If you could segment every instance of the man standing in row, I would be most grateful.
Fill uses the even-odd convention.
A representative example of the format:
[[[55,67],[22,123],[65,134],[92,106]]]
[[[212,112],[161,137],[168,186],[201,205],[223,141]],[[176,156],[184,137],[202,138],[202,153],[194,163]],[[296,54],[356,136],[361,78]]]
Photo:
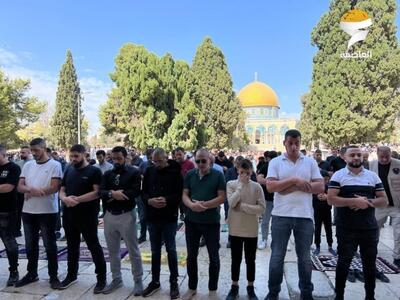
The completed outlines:
[[[376,268],[377,247],[379,239],[379,230],[375,215],[375,207],[385,207],[387,204],[387,199],[382,182],[375,173],[365,169],[362,165],[363,161],[362,150],[356,146],[348,146],[345,155],[347,167],[340,170],[333,175],[329,184],[328,195],[328,204],[337,206],[337,216],[336,233],[338,245],[338,261],[336,271],[335,285],[336,299],[340,300],[344,299],[344,295],[345,285],[350,265],[358,245],[359,246],[363,267],[366,294],[365,299],[370,300],[374,299]]]
[[[178,213],[178,208],[182,198],[183,182],[180,165],[175,160],[169,160],[164,150],[160,148],[156,148],[152,155],[153,166],[148,167],[144,175],[142,193],[142,198],[146,206],[146,218],[150,237],[152,257],[151,261],[152,265],[151,271],[152,275],[152,279],[149,285],[143,292],[142,296],[147,298],[160,289],[161,246],[164,241],[168,257],[168,262],[170,273],[170,295],[171,299],[175,299],[179,298],[178,278],[178,264],[175,238],[176,236]]]
[[[103,176],[100,189],[100,194],[105,208],[104,225],[104,232],[109,253],[110,259],[110,264],[113,280],[103,291],[104,294],[108,294],[122,286],[121,262],[120,249],[122,237],[128,249],[134,281],[134,288],[133,292],[134,296],[140,296],[143,291],[143,287],[142,278],[143,272],[141,256],[138,243],[136,224],[136,215],[134,211],[135,205],[135,199],[140,193],[141,177],[140,172],[131,166],[126,164],[127,151],[124,147],[119,146],[112,148],[112,157],[114,166],[113,170],[107,171]]]
[[[393,255],[394,259],[394,264],[400,269],[400,161],[391,157],[391,149],[386,146],[382,146],[377,149],[378,160],[372,161],[370,164],[370,170],[378,174],[383,184],[388,200],[388,207],[375,208],[375,215],[380,229],[386,221],[387,217],[391,216],[394,239],[394,251]]]
[[[224,202],[226,195],[225,188],[225,181],[223,173],[211,168],[210,154],[206,149],[201,149],[196,152],[196,160],[197,168],[190,171],[184,179],[183,201],[187,208],[187,214],[185,220],[187,255],[187,268],[189,280],[189,289],[182,297],[183,300],[189,300],[193,298],[197,292],[198,276],[198,267],[197,260],[200,243],[200,239],[203,235],[207,247],[209,258],[209,279],[208,286],[210,293],[209,298],[215,297],[215,291],[217,290],[220,267],[219,251],[220,231],[220,205]]]
[[[71,166],[66,171],[63,178],[60,193],[60,198],[65,205],[63,212],[63,224],[66,236],[68,251],[68,270],[66,278],[62,281],[59,289],[65,289],[77,282],[77,278],[79,266],[79,255],[81,239],[81,233],[91,253],[95,266],[95,272],[97,275],[97,283],[94,289],[94,293],[99,294],[105,288],[106,282],[106,264],[102,248],[99,242],[97,233],[99,208],[99,189],[102,175],[100,169],[90,165],[85,158],[86,151],[84,146],[79,144],[71,147],[70,152],[70,160]]]
[[[17,193],[16,189],[21,171],[20,167],[13,162],[9,162],[6,156],[6,148],[0,144],[0,237],[5,247],[9,264],[9,269],[10,275],[6,286],[12,286],[19,280],[18,267],[18,246],[15,237],[15,229],[17,205]]]
[[[56,289],[59,287],[57,254],[56,233],[55,235],[58,211],[58,200],[56,196],[59,189],[62,176],[61,164],[53,159],[50,159],[46,151],[46,142],[41,138],[34,138],[30,144],[31,150],[34,160],[25,164],[22,170],[19,182],[18,189],[20,192],[25,194],[25,200],[23,208],[23,221],[25,237],[26,251],[28,262],[27,268],[28,272],[24,277],[15,284],[15,287],[20,287],[39,280],[38,275],[39,243],[39,231],[41,233],[48,260],[48,272],[50,279],[50,284],[51,288]]]

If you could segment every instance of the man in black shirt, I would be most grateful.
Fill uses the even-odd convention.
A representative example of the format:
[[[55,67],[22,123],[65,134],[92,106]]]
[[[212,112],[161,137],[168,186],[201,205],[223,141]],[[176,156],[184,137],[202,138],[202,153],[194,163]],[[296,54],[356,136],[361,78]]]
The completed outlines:
[[[330,170],[333,174],[334,173],[341,169],[346,167],[345,155],[346,151],[346,147],[342,147],[340,150],[340,155],[333,159],[330,164]]]
[[[121,261],[120,252],[121,238],[123,239],[128,249],[134,281],[134,288],[133,292],[134,296],[140,296],[143,291],[143,286],[142,279],[143,271],[140,251],[138,243],[136,227],[136,215],[133,210],[135,207],[135,198],[140,195],[141,176],[140,172],[131,166],[126,164],[127,151],[124,147],[118,146],[112,149],[112,156],[114,168],[106,172],[103,176],[100,189],[101,198],[106,212],[104,218],[104,232],[110,258],[110,264],[113,280],[103,291],[104,294],[108,294],[122,286]]]
[[[362,165],[363,159],[361,149],[356,146],[351,146],[347,148],[345,155],[347,167],[340,170],[333,175],[329,184],[328,193],[328,204],[334,205],[338,208],[337,215],[336,233],[338,245],[338,261],[336,271],[336,281],[335,288],[337,300],[344,299],[345,284],[351,262],[358,246],[360,247],[360,251],[363,267],[365,282],[366,300],[374,300],[376,264],[377,248],[379,237],[379,230],[375,215],[375,207],[385,207],[388,203],[385,191],[382,182],[375,173],[365,169]]]
[[[233,167],[233,165],[226,157],[224,152],[222,151],[220,151],[215,159],[215,163],[223,167],[224,174],[227,171],[228,169]]]
[[[160,289],[160,276],[161,254],[162,241],[164,241],[168,257],[168,263],[170,271],[170,293],[171,299],[175,299],[179,298],[178,279],[178,265],[175,239],[177,227],[178,211],[178,207],[182,200],[183,182],[180,165],[175,160],[169,160],[164,150],[160,148],[156,148],[152,155],[152,160],[154,165],[150,166],[145,172],[143,182],[142,198],[146,206],[146,218],[150,237],[152,256],[152,280],[149,285],[144,291],[142,295],[144,297],[150,296]]]
[[[330,164],[326,161],[322,160],[322,151],[320,149],[316,149],[314,153],[314,158],[316,161],[318,165],[318,166],[321,170],[328,171],[330,170]]]
[[[16,189],[21,171],[20,167],[13,162],[9,162],[6,156],[6,148],[0,144],[0,237],[5,246],[9,265],[10,276],[7,282],[7,286],[12,286],[19,280],[18,269],[18,246],[15,237],[15,229],[17,206],[17,193]]]
[[[370,163],[370,170],[376,173],[381,179],[387,195],[389,203],[387,207],[376,209],[375,214],[379,227],[382,227],[388,217],[390,216],[392,220],[392,224],[394,239],[394,247],[393,256],[395,265],[400,268],[400,188],[400,160],[392,158],[392,153],[390,148],[386,146],[382,146],[377,149],[378,160],[375,160]]]
[[[79,265],[80,237],[82,234],[91,253],[96,268],[95,271],[97,275],[97,283],[94,289],[95,294],[101,293],[106,284],[106,264],[102,248],[99,242],[97,232],[99,208],[99,189],[101,181],[101,170],[93,166],[89,165],[85,157],[85,146],[77,144],[71,147],[70,152],[70,161],[71,165],[66,171],[63,178],[60,193],[60,198],[63,202],[65,206],[63,212],[63,223],[67,240],[68,254],[68,270],[66,278],[62,281],[59,289],[65,289],[77,282],[77,278]]]

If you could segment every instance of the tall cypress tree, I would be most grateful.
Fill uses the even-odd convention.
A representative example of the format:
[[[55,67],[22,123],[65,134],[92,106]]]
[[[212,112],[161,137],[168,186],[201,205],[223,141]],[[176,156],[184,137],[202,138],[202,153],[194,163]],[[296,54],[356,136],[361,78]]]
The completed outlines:
[[[222,51],[214,45],[211,39],[207,37],[198,48],[193,63],[192,69],[194,80],[195,93],[201,104],[201,108],[205,117],[205,128],[206,132],[207,146],[221,148],[228,146],[232,143],[234,131],[239,123],[242,115],[242,110],[233,90],[232,80]]]
[[[350,49],[351,53],[371,51],[372,57],[361,59],[343,59],[340,54],[346,52],[350,36],[339,27],[342,16],[351,9],[351,0],[336,0],[331,2],[330,9],[322,18],[312,33],[312,44],[319,48],[314,58],[313,79],[310,94],[307,98],[307,103],[303,109],[308,110],[303,114],[311,123],[311,127],[315,128],[311,133],[316,135],[329,145],[337,145],[350,143],[373,142],[386,140],[393,131],[394,120],[398,111],[400,78],[400,56],[396,32],[395,18],[396,14],[396,0],[369,0],[359,1],[354,8],[365,11],[372,20],[372,25],[368,27],[369,32],[365,40],[355,43]]]
[[[78,101],[82,99],[79,85],[75,68],[73,62],[72,54],[70,50],[68,50],[66,56],[66,60],[61,69],[60,73],[56,98],[56,107],[54,115],[51,122],[51,134],[54,145],[63,148],[68,148],[78,142]],[[80,114],[81,128],[83,121],[83,115],[81,110]]]

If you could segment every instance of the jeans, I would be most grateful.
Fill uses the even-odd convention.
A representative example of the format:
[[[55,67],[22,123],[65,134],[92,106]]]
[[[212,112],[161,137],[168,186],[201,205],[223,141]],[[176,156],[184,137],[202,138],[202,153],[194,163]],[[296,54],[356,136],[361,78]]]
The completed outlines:
[[[270,224],[271,214],[273,207],[273,201],[266,201],[266,208],[262,217],[261,230],[262,236],[262,240],[268,241],[269,228]]]
[[[55,231],[57,219],[57,213],[43,214],[37,214],[23,213],[22,217],[25,235],[26,251],[28,261],[27,270],[30,275],[37,276],[39,252],[39,232],[41,232],[44,246],[46,250],[48,265],[48,273],[51,278],[56,278],[58,270],[57,253],[57,248]]]
[[[364,286],[366,294],[366,299],[374,299],[375,281],[375,277],[376,267],[375,263],[377,255],[377,248],[379,237],[379,229],[365,230],[359,230],[337,227],[336,232],[338,247],[338,261],[336,270],[335,287],[336,295],[337,299],[343,299],[344,295],[345,285],[350,265],[358,245],[360,248],[360,252],[363,268],[365,282]]]
[[[22,212],[25,199],[23,193],[17,193],[17,207],[15,225],[15,233],[16,235],[21,233],[22,221]]]
[[[231,243],[231,257],[232,261],[231,268],[231,275],[232,281],[236,282],[239,281],[240,273],[240,268],[242,260],[243,248],[245,253],[245,259],[247,270],[247,282],[254,282],[255,278],[255,272],[256,268],[255,263],[257,247],[257,237],[245,237],[229,236]]]
[[[14,235],[15,231],[15,226],[17,214],[10,212],[0,213],[0,237],[6,249],[7,256],[9,264],[9,272],[18,271],[18,246]]]
[[[226,221],[228,217],[229,207],[229,203],[227,199],[225,199],[224,204],[224,215],[225,213],[224,217],[225,221]]]
[[[120,253],[121,243],[121,238],[124,240],[125,244],[128,249],[132,273],[134,280],[142,280],[143,270],[140,250],[138,245],[136,221],[136,213],[133,211],[128,212],[118,215],[113,215],[107,210],[104,216],[104,233],[109,253],[111,270],[113,279],[122,279],[121,266],[121,257]]]
[[[321,234],[322,224],[324,224],[326,235],[327,242],[329,247],[332,247],[333,242],[332,233],[332,222],[331,209],[329,208],[318,208],[314,207],[315,230],[315,239],[314,241],[316,246],[320,248],[321,240]]]
[[[104,257],[103,251],[98,239],[98,232],[97,228],[98,224],[98,217],[99,209],[86,209],[79,211],[79,208],[72,208],[64,207],[63,222],[67,241],[68,259],[68,277],[73,278],[77,278],[79,266],[80,245],[81,241],[80,236],[82,234],[92,256],[98,281],[106,281],[106,263]]]
[[[298,264],[299,287],[302,299],[312,299],[313,285],[311,281],[312,265],[310,255],[310,249],[313,239],[314,228],[313,221],[307,218],[287,217],[272,216],[272,223],[271,227],[272,237],[271,250],[272,250],[269,268],[269,280],[268,284],[270,297],[277,297],[281,289],[281,285],[283,278],[284,260],[286,253],[289,238],[293,230],[295,241],[295,248],[297,256]]]
[[[165,223],[152,223],[148,222],[148,228],[150,237],[152,257],[152,265],[151,269],[152,273],[152,282],[160,282],[161,255],[162,241],[166,242],[165,243],[165,247],[167,252],[169,269],[170,271],[170,283],[177,283],[178,275],[178,264],[176,246],[175,239],[177,227],[177,222]]]
[[[135,199],[137,205],[139,221],[140,221],[140,237],[146,237],[147,226],[146,219],[146,212],[145,205],[143,202],[142,198],[140,196],[136,198]]]
[[[193,223],[195,222],[185,221],[185,230],[187,249],[187,268],[189,279],[189,289],[196,290],[198,282],[198,264],[197,260],[199,249],[200,238],[203,236],[205,240],[209,258],[209,280],[208,287],[210,291],[215,291],[218,287],[218,282],[220,267],[219,249],[220,233],[220,223],[213,224]]]

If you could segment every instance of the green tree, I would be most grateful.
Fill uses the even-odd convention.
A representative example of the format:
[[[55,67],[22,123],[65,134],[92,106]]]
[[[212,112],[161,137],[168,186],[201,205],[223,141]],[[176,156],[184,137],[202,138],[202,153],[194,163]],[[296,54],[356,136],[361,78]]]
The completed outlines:
[[[35,97],[27,96],[30,86],[30,81],[20,79],[10,80],[0,69],[0,122],[1,126],[0,135],[0,143],[10,145],[16,145],[20,140],[16,132],[26,127],[30,124],[37,121],[41,113],[45,107],[45,103],[41,102]]]
[[[233,139],[234,131],[236,130],[242,116],[242,110],[233,90],[232,81],[224,56],[221,50],[213,44],[211,39],[207,37],[198,48],[193,63],[192,70],[194,78],[194,84],[196,96],[200,101],[202,111],[205,117],[205,122],[207,146],[211,148],[215,147],[222,148],[230,145]]]
[[[358,3],[356,8],[367,12],[373,23],[365,40],[354,44],[349,51],[354,52],[364,52],[371,51],[372,57],[364,59],[343,59],[340,54],[347,51],[347,43],[350,36],[341,30],[339,26],[341,18],[350,8],[350,0],[336,0],[331,2],[330,9],[322,18],[312,33],[312,44],[317,46],[318,50],[314,58],[313,77],[310,94],[304,107],[302,124],[307,123],[314,129],[309,132],[317,136],[308,136],[312,139],[319,138],[329,145],[335,145],[366,142],[375,142],[388,139],[393,130],[394,121],[398,110],[400,78],[400,56],[396,34],[395,18],[396,14],[396,0],[365,0]]]
[[[52,140],[55,146],[63,148],[68,148],[78,142],[78,102],[82,100],[81,93],[77,76],[76,70],[73,63],[72,53],[68,49],[66,56],[66,62],[62,65],[60,73],[56,98],[56,108],[51,123],[51,132]],[[83,137],[88,135],[84,130],[84,116],[81,109],[80,113],[81,133],[81,143],[85,143]]]

